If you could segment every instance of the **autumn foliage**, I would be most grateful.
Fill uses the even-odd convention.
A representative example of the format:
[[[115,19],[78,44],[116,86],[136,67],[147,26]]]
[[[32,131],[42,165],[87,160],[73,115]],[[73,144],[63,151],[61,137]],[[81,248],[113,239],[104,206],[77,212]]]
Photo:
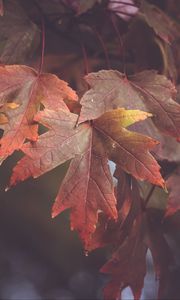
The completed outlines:
[[[145,1],[82,0],[42,1],[22,1],[9,0],[0,2],[0,25],[2,29],[0,36],[0,61],[0,126],[2,133],[0,144],[0,157],[1,163],[17,150],[24,154],[13,169],[8,188],[31,177],[37,178],[69,160],[69,168],[60,187],[52,209],[52,218],[56,216],[66,209],[70,209],[70,226],[72,230],[77,230],[87,252],[111,244],[112,256],[102,268],[102,272],[110,274],[110,279],[104,289],[104,299],[114,300],[121,296],[121,291],[129,285],[136,300],[140,298],[146,271],[146,256],[149,248],[153,258],[155,271],[159,282],[158,299],[166,299],[169,295],[170,271],[174,264],[173,252],[163,230],[163,224],[175,216],[180,207],[180,165],[180,131],[179,78],[180,57],[178,51],[178,45],[180,37],[179,11],[173,9],[168,0],[162,9]],[[53,62],[52,50],[43,51],[47,41],[51,40],[48,31],[53,30],[56,35],[63,36],[73,44],[70,53],[56,54],[56,63]],[[53,64],[57,65],[56,75],[42,72],[43,68],[47,71],[53,68]],[[30,59],[39,46],[41,43],[42,53]],[[110,161],[115,162],[116,168],[113,175],[109,165]],[[160,188],[163,195],[162,199],[157,195]],[[99,42],[98,49],[92,44]],[[151,202],[152,194],[157,201]],[[42,35],[42,43],[38,42]]]

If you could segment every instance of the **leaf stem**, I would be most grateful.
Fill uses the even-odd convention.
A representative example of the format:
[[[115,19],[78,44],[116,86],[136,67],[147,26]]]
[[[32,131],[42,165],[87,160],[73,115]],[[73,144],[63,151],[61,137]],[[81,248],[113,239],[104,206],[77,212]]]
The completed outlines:
[[[84,62],[84,72],[86,76],[89,72],[89,68],[88,59],[87,52],[83,43],[81,41],[81,46]]]
[[[121,37],[120,32],[118,28],[114,19],[114,18],[113,14],[110,14],[110,17],[113,28],[118,38],[118,40],[120,51],[120,56],[122,56],[123,72],[125,75],[126,73],[125,59],[125,55],[123,43]]]
[[[45,25],[43,16],[41,14],[41,19],[42,35],[42,43],[41,54],[41,58],[39,68],[38,74],[39,76],[42,72],[44,61],[45,45]]]
[[[94,27],[93,30],[96,35],[96,36],[100,43],[103,49],[104,53],[107,66],[108,69],[111,69],[111,66],[108,53],[107,49],[102,37],[99,33]]]

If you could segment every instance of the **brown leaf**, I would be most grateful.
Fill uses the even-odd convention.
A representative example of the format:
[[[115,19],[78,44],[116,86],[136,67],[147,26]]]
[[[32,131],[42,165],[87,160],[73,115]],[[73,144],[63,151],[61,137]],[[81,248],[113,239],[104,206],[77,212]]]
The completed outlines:
[[[141,199],[137,182],[132,177],[127,174],[118,166],[115,172],[115,176],[118,180],[116,188],[117,205],[118,213],[118,218],[117,222],[109,220],[102,215],[101,215],[99,219],[99,223],[96,230],[88,244],[87,250],[91,251],[97,248],[103,247],[109,244],[113,245],[117,248],[121,244],[122,244],[129,235],[134,221],[137,217],[141,211]]]
[[[93,236],[88,249],[92,250],[97,247],[101,247],[108,244],[112,244],[114,251],[112,257],[101,269],[101,271],[111,275],[111,279],[106,285],[104,289],[104,295],[105,299],[118,299],[123,289],[128,286],[131,288],[135,299],[139,299],[142,291],[144,279],[146,272],[146,254],[147,250],[146,239],[146,219],[141,207],[141,198],[136,180],[135,180],[126,174],[118,167],[116,170],[115,175],[118,179],[117,193],[118,211],[119,216],[117,222],[113,224],[106,220],[106,222],[102,219],[100,224]]]
[[[91,73],[85,77],[86,80],[91,87],[89,91],[85,93],[81,100],[82,108],[79,122],[96,118],[106,111],[120,107],[124,107],[128,109],[138,109],[150,112],[153,114],[153,123],[164,133],[180,139],[180,105],[172,99],[176,96],[176,90],[173,84],[163,75],[159,75],[154,71],[144,71],[129,77],[129,81],[121,72],[111,70],[107,71],[103,70],[96,73]],[[151,129],[152,125],[153,124],[149,123],[147,131]]]
[[[147,244],[152,254],[154,264],[154,268],[156,273],[156,277],[159,281],[158,298],[159,299],[171,298],[167,296],[169,291],[171,280],[171,275],[172,269],[174,266],[174,258],[173,253],[167,241],[166,240],[163,230],[162,223],[162,219],[160,215],[159,214],[158,210],[149,209],[146,216],[147,218],[148,225],[148,229],[147,234],[148,232]]]
[[[166,42],[170,44],[171,43],[176,39],[180,37],[179,31],[180,33],[180,27],[178,23],[177,23],[156,6],[152,5],[145,1],[143,1],[139,12],[139,16],[143,18],[146,23],[151,27],[158,36]]]
[[[39,43],[39,37],[40,33],[37,26],[29,20],[25,12],[21,6],[17,1],[13,0],[9,0],[5,2],[4,7],[5,11],[4,15],[0,20],[0,29],[1,27],[0,36],[0,61],[5,64],[24,63],[28,57],[28,62],[34,51],[38,47]]]
[[[118,250],[114,253],[112,257],[101,269],[101,272],[111,274],[111,280],[104,289],[104,295],[105,299],[110,300],[108,299],[116,300],[121,293],[124,288],[129,286],[133,293],[135,299],[140,299],[141,294],[144,283],[144,279],[146,272],[146,259],[147,247],[144,240],[144,235],[145,227],[141,218],[136,220],[131,233],[129,237],[119,246]]]

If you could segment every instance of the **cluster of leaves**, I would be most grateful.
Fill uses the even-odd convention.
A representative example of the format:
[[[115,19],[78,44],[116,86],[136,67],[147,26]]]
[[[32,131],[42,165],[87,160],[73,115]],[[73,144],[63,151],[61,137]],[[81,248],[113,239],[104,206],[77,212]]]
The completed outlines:
[[[122,62],[120,69],[122,69],[124,57],[127,61],[126,72],[114,70],[101,70],[87,74],[85,78],[84,91],[77,88],[78,94],[64,81],[49,73],[42,73],[41,68],[37,71],[31,67],[16,64],[8,65],[27,57],[33,43],[38,44],[39,31],[34,23],[22,13],[21,1],[8,0],[4,8],[1,0],[0,8],[2,32],[0,36],[0,58],[2,63],[0,67],[0,127],[3,131],[0,143],[0,158],[2,162],[16,150],[21,150],[24,155],[13,169],[9,187],[30,177],[37,178],[61,164],[70,160],[69,168],[61,186],[52,209],[53,218],[66,209],[70,209],[71,228],[78,231],[86,250],[90,251],[110,244],[113,249],[113,254],[109,261],[102,267],[102,271],[111,275],[111,280],[104,289],[105,299],[117,299],[125,287],[130,286],[136,300],[140,298],[146,271],[146,259],[147,249],[151,251],[159,284],[159,299],[167,297],[170,272],[175,260],[163,231],[163,221],[175,214],[179,209],[179,172],[180,110],[177,93],[179,77],[178,70],[178,58],[175,64],[176,42],[180,36],[180,25],[157,7],[144,1],[110,1],[82,0],[44,1],[44,7],[36,0],[36,9],[42,14],[46,23],[57,32],[63,32],[45,12],[52,5],[58,7],[62,16],[67,11],[75,21],[80,20],[81,29],[84,18],[97,18],[91,15],[91,9],[101,13],[108,10],[112,15],[112,23],[119,42],[118,46],[108,39],[106,48],[101,36],[96,30],[108,64],[110,52],[113,59],[120,55]],[[150,69],[151,65],[148,61],[146,51],[139,51],[142,41],[136,39],[132,42],[132,36],[141,32],[149,37],[148,43],[157,51],[161,58],[162,66],[156,71]],[[131,18],[128,29],[124,29],[123,44],[129,49],[135,48],[133,53],[127,55],[122,47],[121,32],[118,22],[122,22],[122,29]],[[155,194],[157,185],[164,190],[162,199]],[[116,164],[115,174],[111,174],[109,160]],[[81,45],[87,64],[86,40]],[[15,25],[16,37],[9,28],[10,24]],[[82,31],[90,31],[90,24],[85,24]],[[166,189],[169,191],[167,207],[165,201]],[[153,192],[156,199],[155,204],[150,202]],[[39,134],[39,127],[45,129],[46,133]],[[77,32],[69,38],[74,42]],[[169,171],[168,166],[173,162],[173,170]],[[14,15],[14,7],[18,7],[17,15]],[[160,174],[160,164],[162,169]]]

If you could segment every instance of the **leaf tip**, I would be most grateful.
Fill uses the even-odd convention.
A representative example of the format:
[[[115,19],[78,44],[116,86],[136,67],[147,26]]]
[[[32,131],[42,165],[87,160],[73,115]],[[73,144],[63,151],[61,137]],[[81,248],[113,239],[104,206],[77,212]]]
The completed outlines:
[[[161,177],[158,183],[164,190],[166,193],[167,190],[165,182],[163,178]]]
[[[58,215],[57,212],[53,211],[51,213],[51,218],[53,219]]]

